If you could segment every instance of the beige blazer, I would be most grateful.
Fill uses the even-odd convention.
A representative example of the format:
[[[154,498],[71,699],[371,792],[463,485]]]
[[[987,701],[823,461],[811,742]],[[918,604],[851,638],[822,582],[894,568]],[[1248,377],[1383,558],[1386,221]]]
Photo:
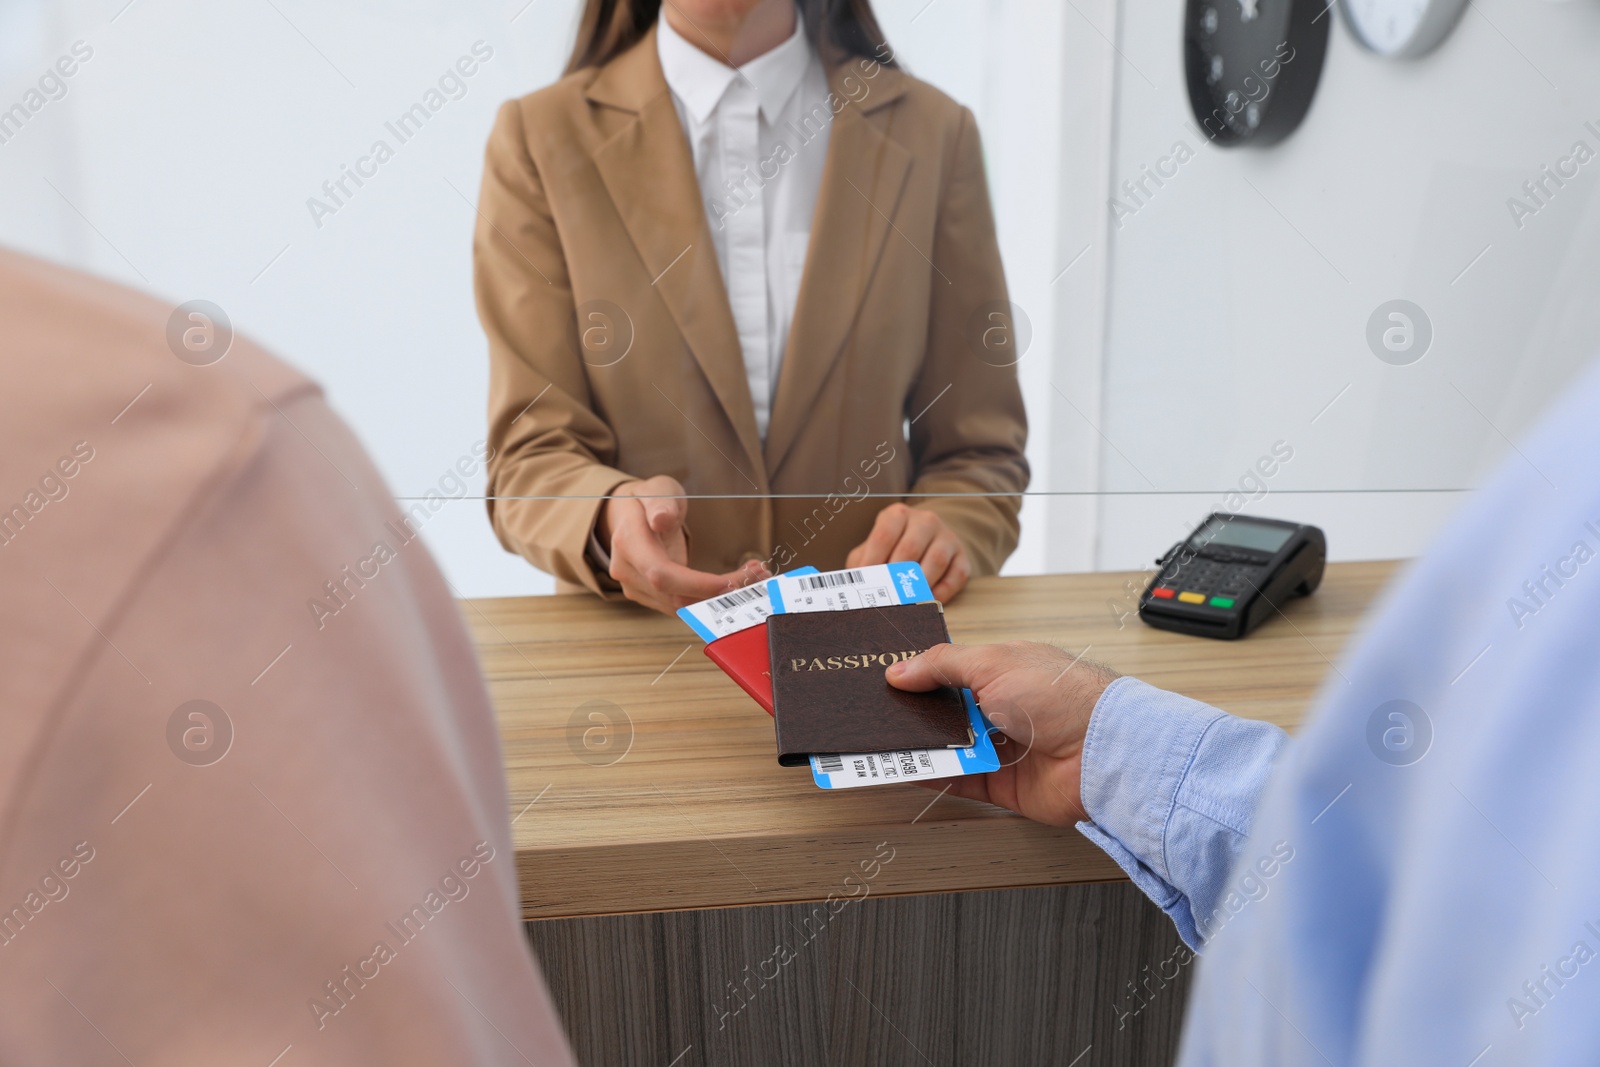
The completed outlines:
[[[758,557],[775,570],[808,563],[834,569],[866,537],[881,506],[898,499],[936,510],[963,540],[977,575],[993,573],[1017,544],[1019,495],[1028,482],[1025,415],[1009,347],[994,344],[994,312],[1007,299],[977,129],[970,111],[908,74],[857,58],[831,69],[833,125],[801,286],[765,441],[758,434],[740,348],[691,155],[660,66],[653,29],[638,45],[611,61],[502,106],[488,145],[474,250],[477,303],[490,348],[489,515],[503,545],[559,579],[563,589],[616,590],[584,553],[603,495],[631,478],[671,474],[695,497],[689,505],[690,566],[719,573]]]

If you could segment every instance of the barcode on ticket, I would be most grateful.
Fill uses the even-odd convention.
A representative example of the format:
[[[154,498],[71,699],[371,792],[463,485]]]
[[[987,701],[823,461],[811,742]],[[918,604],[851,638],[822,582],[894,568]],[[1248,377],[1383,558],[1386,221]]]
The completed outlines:
[[[800,580],[801,587],[805,589],[824,589],[850,585],[865,584],[867,580],[860,570],[845,570],[836,572],[824,573],[805,577]]]
[[[844,768],[842,758],[836,754],[821,754],[816,757],[820,770],[824,773],[832,774],[842,772]]]
[[[729,610],[739,605],[767,597],[765,585],[755,585],[743,588],[721,597],[709,601],[716,610]]]
[[[771,581],[741,588],[678,609],[677,616],[703,640],[709,643],[763,623],[773,610],[770,597]],[[791,573],[797,577],[816,573],[815,568],[802,567]]]

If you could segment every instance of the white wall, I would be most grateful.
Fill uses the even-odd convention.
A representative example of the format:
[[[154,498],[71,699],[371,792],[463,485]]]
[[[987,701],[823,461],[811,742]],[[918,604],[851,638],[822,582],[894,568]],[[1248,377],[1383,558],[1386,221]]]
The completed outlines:
[[[1143,0],[1122,7],[1114,175],[1117,185],[1183,141],[1198,155],[1113,231],[1103,406],[1109,449],[1101,455],[1101,486],[1108,490],[1209,490],[1229,487],[1278,439],[1295,451],[1255,510],[1323,524],[1335,557],[1372,557],[1419,552],[1461,497],[1426,493],[1299,495],[1294,490],[1442,489],[1475,485],[1600,344],[1600,207],[1593,197],[1600,161],[1592,163],[1519,231],[1505,204],[1523,183],[1581,139],[1600,151],[1600,86],[1600,4],[1476,2],[1437,53],[1416,62],[1387,62],[1361,50],[1343,25],[1334,26],[1320,87],[1308,119],[1290,139],[1268,150],[1214,149],[1195,130],[1182,90],[1181,0]],[[1116,569],[1145,563],[1218,502],[1215,494],[1111,497],[1104,499],[1098,566]],[[1365,343],[1365,322],[1379,303],[1405,298],[1424,308],[1436,330],[1432,350],[1413,366],[1391,366],[1376,359]]]
[[[421,495],[483,436],[487,363],[471,297],[470,240],[484,143],[498,103],[554,79],[566,55],[575,7],[571,0],[501,3],[366,2],[324,5],[295,0],[240,5],[137,1],[49,4],[14,1],[0,8],[25,34],[0,33],[9,46],[0,97],[6,107],[73,41],[84,40],[94,54],[69,81],[67,96],[44,107],[0,152],[0,242],[83,267],[172,300],[209,299],[225,309],[234,325],[322,381],[335,407],[355,426],[397,495]],[[453,504],[431,520],[423,534],[462,595],[505,595],[549,590],[550,581],[498,547],[479,499]],[[413,139],[402,145],[384,129],[480,39],[495,52]],[[397,152],[336,214],[316,225],[305,202],[383,136]]]

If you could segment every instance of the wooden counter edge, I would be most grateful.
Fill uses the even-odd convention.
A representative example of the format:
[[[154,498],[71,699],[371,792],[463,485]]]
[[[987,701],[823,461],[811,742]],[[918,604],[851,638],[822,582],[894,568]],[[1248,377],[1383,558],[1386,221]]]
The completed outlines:
[[[1073,828],[1049,827],[1016,817],[917,825],[891,824],[822,837],[804,834],[770,835],[740,840],[685,840],[657,843],[630,843],[518,851],[516,858],[524,919],[535,919],[817,901],[835,897],[899,895],[1103,882],[1126,877],[1114,862]],[[559,899],[548,893],[551,886],[581,887]],[[654,873],[649,883],[641,881],[642,872]]]

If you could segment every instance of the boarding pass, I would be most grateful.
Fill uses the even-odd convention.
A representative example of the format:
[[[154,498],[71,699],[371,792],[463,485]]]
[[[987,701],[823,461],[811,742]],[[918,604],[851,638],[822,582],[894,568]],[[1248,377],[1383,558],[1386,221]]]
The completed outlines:
[[[961,689],[976,742],[972,747],[963,749],[943,748],[874,753],[811,755],[810,762],[815,784],[822,789],[838,789],[919,781],[990,772],[999,769],[1000,761],[990,733],[993,728],[978,707],[970,690]]]
[[[677,615],[707,643],[762,623],[772,612],[769,595],[769,582],[760,582],[678,609]],[[808,566],[796,569],[788,574],[799,576],[817,574],[817,568]]]
[[[872,608],[933,601],[934,597],[919,564],[915,562],[898,562],[803,575],[793,572],[769,580],[767,584],[772,614]]]

